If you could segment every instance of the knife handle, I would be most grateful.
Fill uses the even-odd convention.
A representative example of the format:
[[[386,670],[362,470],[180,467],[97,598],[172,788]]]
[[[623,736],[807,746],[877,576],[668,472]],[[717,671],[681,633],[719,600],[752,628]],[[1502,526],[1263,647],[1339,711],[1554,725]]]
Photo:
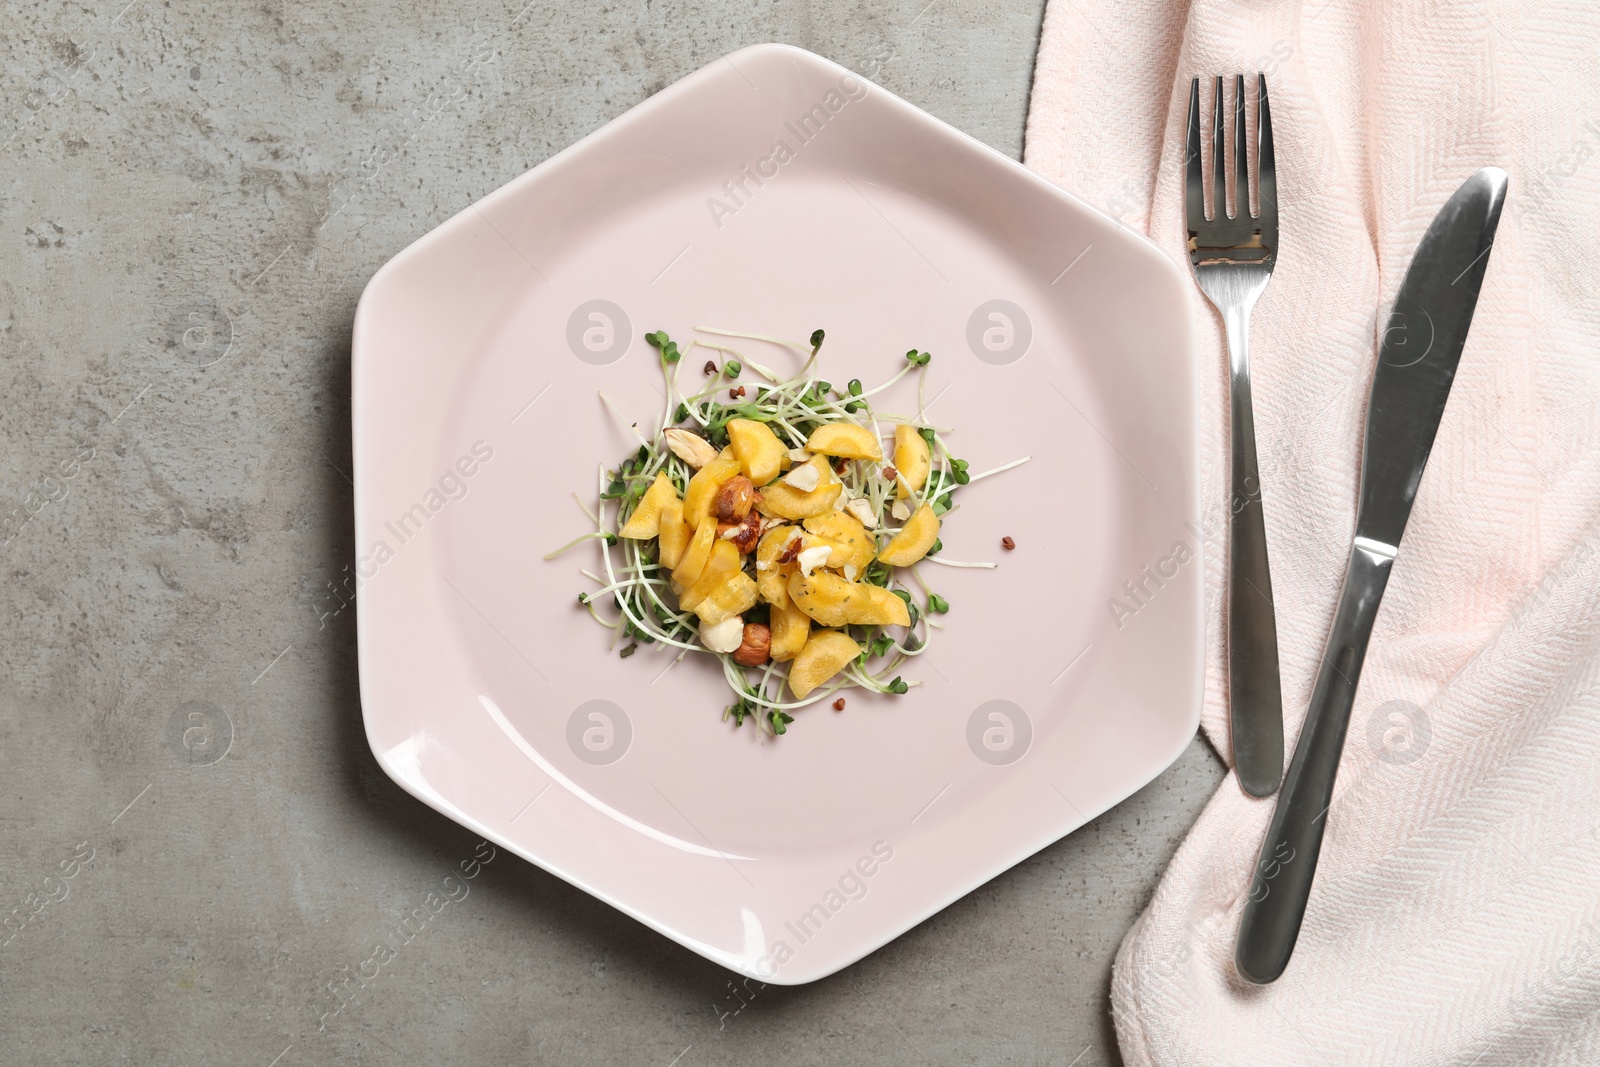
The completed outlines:
[[[1358,537],[1351,551],[1343,590],[1308,711],[1254,872],[1237,939],[1235,964],[1240,976],[1253,984],[1267,984],[1277,979],[1288,964],[1300,930],[1319,857],[1326,816],[1333,799],[1335,780],[1368,641],[1394,558],[1394,547]]]

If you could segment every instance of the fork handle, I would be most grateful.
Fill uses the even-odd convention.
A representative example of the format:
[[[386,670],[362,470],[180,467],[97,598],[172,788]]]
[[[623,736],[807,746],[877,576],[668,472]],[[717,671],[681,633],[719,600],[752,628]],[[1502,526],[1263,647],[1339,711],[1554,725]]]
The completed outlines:
[[[1223,310],[1230,365],[1231,397],[1231,469],[1226,629],[1230,734],[1235,769],[1242,789],[1251,796],[1267,797],[1277,789],[1283,772],[1284,747],[1278,650],[1259,472],[1257,464],[1248,347],[1248,322],[1252,301]]]

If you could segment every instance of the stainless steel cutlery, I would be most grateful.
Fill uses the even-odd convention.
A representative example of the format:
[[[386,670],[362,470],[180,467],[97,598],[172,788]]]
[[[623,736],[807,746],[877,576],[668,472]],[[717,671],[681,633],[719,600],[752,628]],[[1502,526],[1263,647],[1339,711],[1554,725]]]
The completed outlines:
[[[1252,308],[1271,278],[1278,247],[1278,207],[1272,134],[1265,75],[1258,75],[1257,212],[1250,212],[1250,169],[1246,137],[1245,81],[1242,74],[1235,79],[1232,154],[1234,211],[1229,215],[1224,127],[1223,78],[1215,78],[1211,155],[1214,176],[1211,214],[1206,215],[1202,159],[1199,78],[1192,80],[1188,115],[1185,196],[1189,254],[1198,285],[1222,316],[1226,334],[1230,374],[1231,457],[1226,632],[1230,735],[1235,769],[1244,792],[1265,797],[1275,792],[1283,772],[1284,749],[1277,637],[1255,439],[1247,326]]]
[[[1345,581],[1307,714],[1253,876],[1236,946],[1236,968],[1243,979],[1264,984],[1280,977],[1294,949],[1313,882],[1343,745],[1370,634],[1446,403],[1476,305],[1506,192],[1507,175],[1497,168],[1483,168],[1453,194],[1430,225],[1409,266],[1383,337],[1371,388],[1363,450],[1358,510]]]

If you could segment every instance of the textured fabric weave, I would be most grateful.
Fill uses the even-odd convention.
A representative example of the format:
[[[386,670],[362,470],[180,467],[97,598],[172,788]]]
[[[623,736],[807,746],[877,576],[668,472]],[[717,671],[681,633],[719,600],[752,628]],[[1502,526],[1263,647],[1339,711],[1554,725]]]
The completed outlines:
[[[1266,71],[1271,97],[1281,204],[1281,248],[1275,274],[1251,320],[1256,426],[1279,631],[1287,742],[1293,750],[1332,616],[1354,522],[1363,420],[1380,327],[1424,229],[1451,192],[1480,165],[1509,172],[1509,195],[1469,341],[1371,641],[1306,921],[1288,972],[1271,987],[1246,987],[1231,968],[1239,915],[1273,802],[1244,797],[1231,773],[1182,846],[1118,955],[1111,995],[1124,1059],[1136,1065],[1313,1064],[1600,1065],[1600,61],[1600,4],[1581,2],[1166,0],[1049,0],[1027,128],[1027,165],[1151,238],[1184,267],[1181,180],[1189,77]],[[1228,462],[1226,366],[1219,318],[1195,289],[1210,651],[1202,729],[1227,754],[1222,626]]]

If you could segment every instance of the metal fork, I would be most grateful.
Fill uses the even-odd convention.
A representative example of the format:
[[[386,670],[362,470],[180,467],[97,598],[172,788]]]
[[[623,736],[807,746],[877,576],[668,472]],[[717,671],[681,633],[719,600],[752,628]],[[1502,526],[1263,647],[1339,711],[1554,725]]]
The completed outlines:
[[[1213,208],[1210,218],[1205,211],[1201,146],[1199,78],[1192,79],[1188,118],[1185,187],[1188,248],[1197,283],[1222,316],[1227,339],[1231,386],[1231,489],[1226,650],[1228,662],[1230,733],[1235,767],[1242,789],[1252,796],[1268,796],[1277,789],[1282,773],[1284,749],[1277,639],[1255,441],[1248,346],[1248,322],[1252,308],[1271,277],[1278,245],[1278,216],[1272,136],[1265,75],[1259,73],[1258,116],[1257,214],[1251,215],[1243,74],[1236,76],[1233,129],[1234,213],[1228,215],[1222,77],[1216,77],[1212,136]]]

